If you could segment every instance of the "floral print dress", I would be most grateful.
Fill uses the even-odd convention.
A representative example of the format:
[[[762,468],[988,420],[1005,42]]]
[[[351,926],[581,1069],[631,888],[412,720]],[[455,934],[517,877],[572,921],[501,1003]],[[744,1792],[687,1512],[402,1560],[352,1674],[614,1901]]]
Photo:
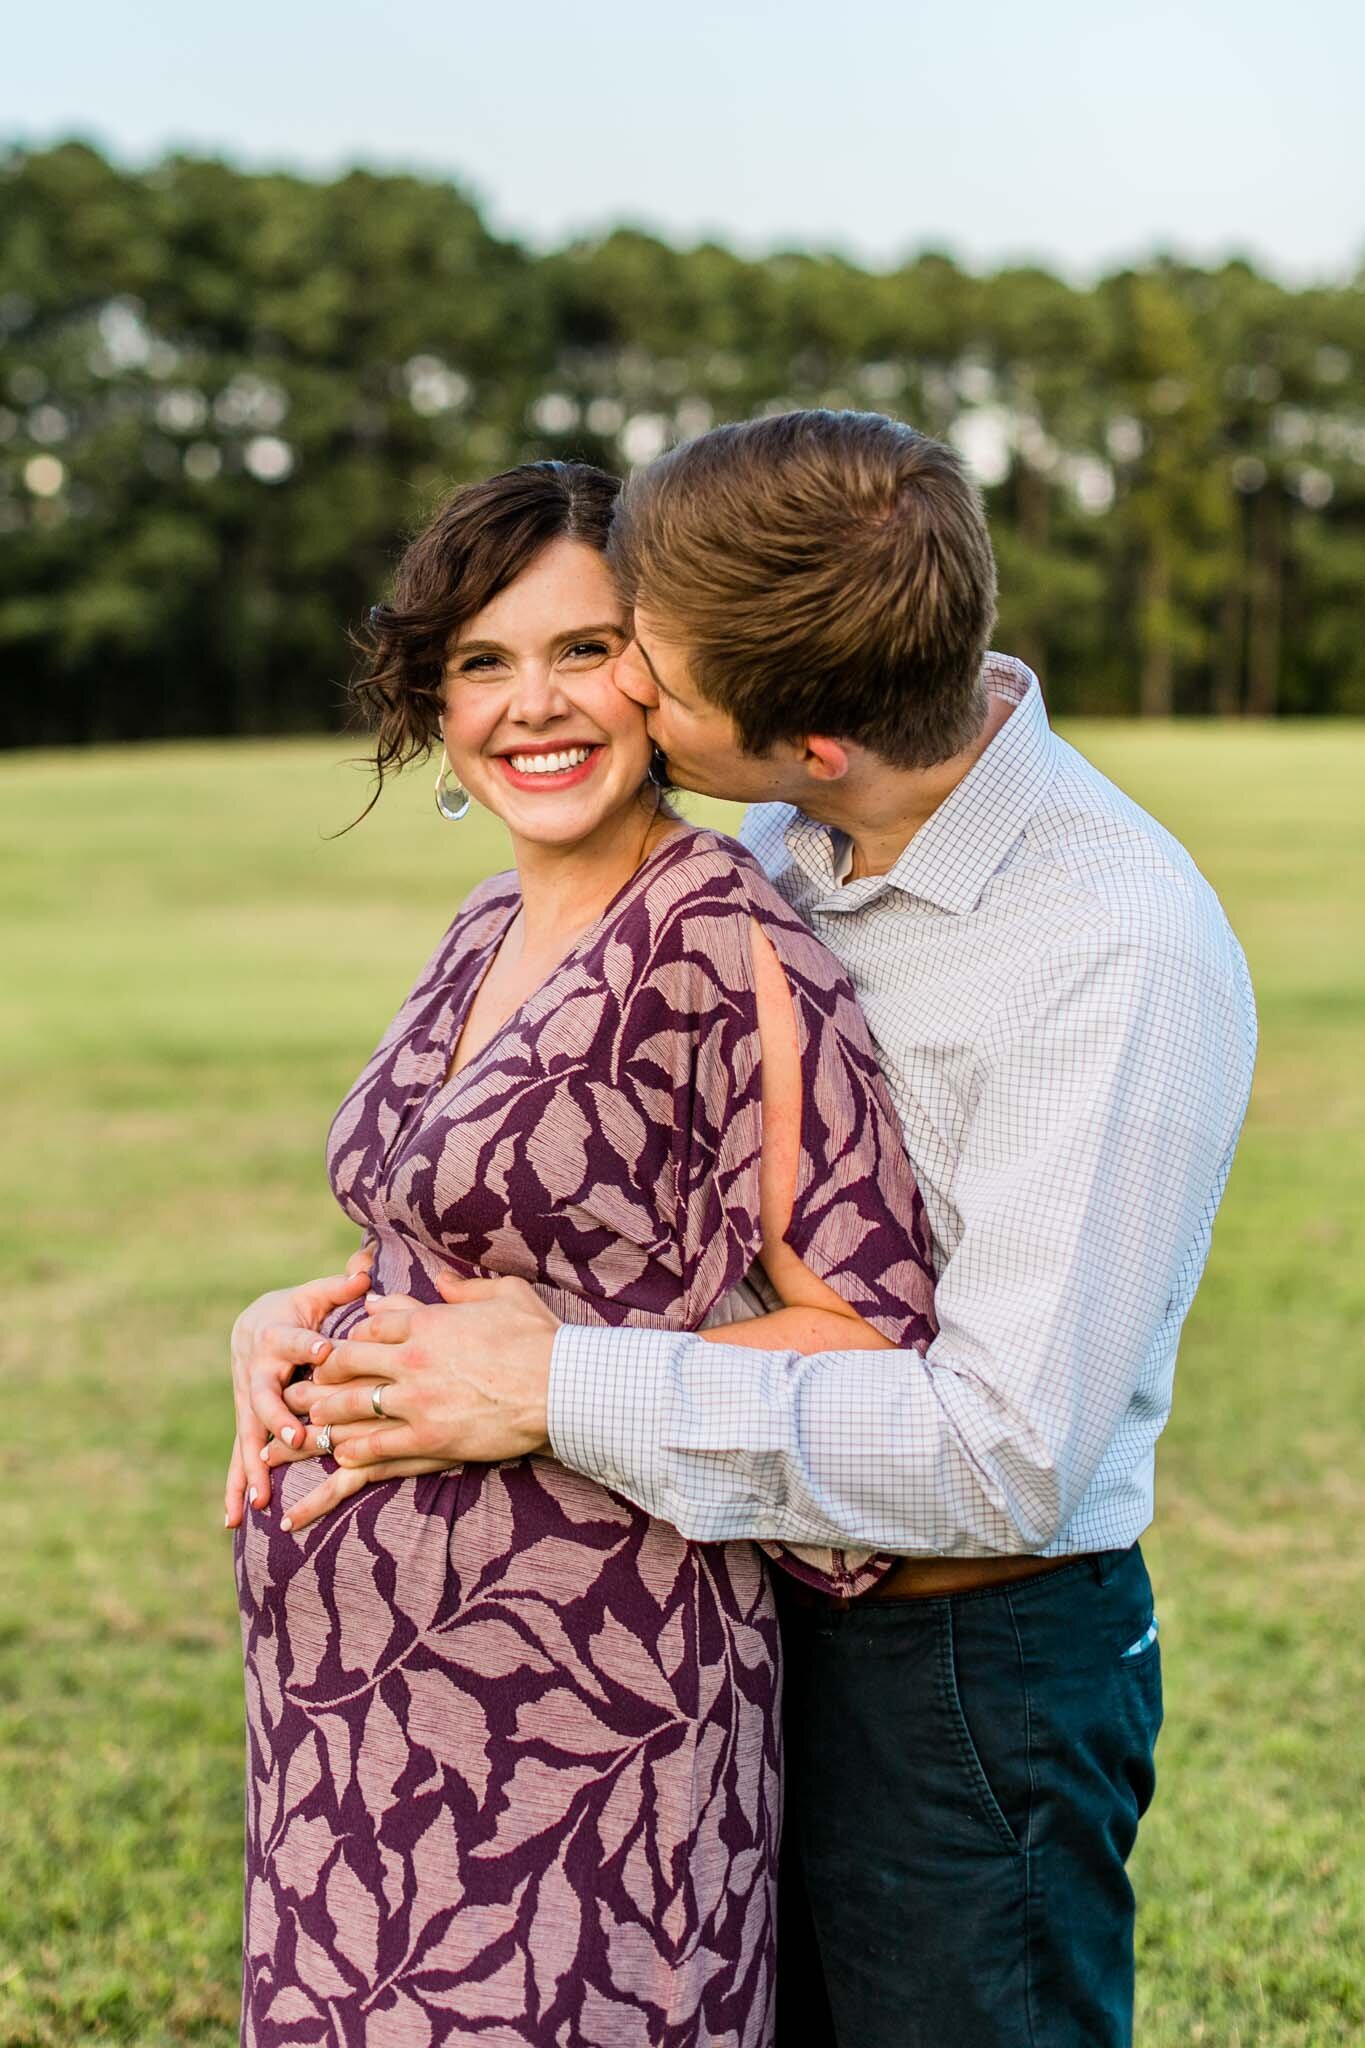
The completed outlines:
[[[542,1456],[373,1484],[304,1532],[282,1532],[278,1519],[333,1463],[308,1460],[281,1469],[269,1510],[249,1517],[236,1542],[248,1709],[243,2041],[255,2048],[412,2048],[465,2039],[560,2048],[760,2048],[771,2041],[780,1788],[778,1638],[764,1560],[753,1543],[693,1544],[622,1497]],[[547,980],[453,1079],[446,1073],[469,1003],[520,903],[514,875],[481,885],[448,930],[333,1122],[327,1156],[336,1198],[376,1243],[375,1287],[436,1302],[435,1273],[522,1275],[562,1320],[686,1331],[736,1317],[759,1249],[760,1065],[750,919],[762,922],[793,992],[802,1074],[799,1168],[789,1242],[806,1264],[898,1345],[923,1348],[932,1336],[932,1277],[923,1211],[865,1024],[843,973],[736,843],[682,827],[661,843]],[[852,1593],[875,1580],[887,1561],[803,1550],[781,1560],[808,1580]],[[364,1303],[334,1312],[327,1332],[344,1336]]]

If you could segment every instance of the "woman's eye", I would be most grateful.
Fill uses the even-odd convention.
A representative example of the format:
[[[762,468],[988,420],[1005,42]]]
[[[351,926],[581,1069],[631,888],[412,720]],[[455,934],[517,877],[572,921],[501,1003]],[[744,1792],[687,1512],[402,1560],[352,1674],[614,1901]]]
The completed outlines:
[[[496,657],[489,655],[480,655],[469,658],[461,664],[460,674],[468,674],[481,672],[497,665]]]
[[[603,658],[610,652],[606,645],[598,641],[584,641],[570,646],[565,651],[569,658]]]

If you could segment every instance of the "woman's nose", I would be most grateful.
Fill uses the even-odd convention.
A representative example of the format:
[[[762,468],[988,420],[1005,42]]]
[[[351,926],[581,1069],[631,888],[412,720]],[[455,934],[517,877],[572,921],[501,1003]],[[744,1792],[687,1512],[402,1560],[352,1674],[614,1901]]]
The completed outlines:
[[[534,666],[519,670],[509,701],[508,710],[513,719],[529,724],[545,724],[566,711],[569,703],[549,666]]]

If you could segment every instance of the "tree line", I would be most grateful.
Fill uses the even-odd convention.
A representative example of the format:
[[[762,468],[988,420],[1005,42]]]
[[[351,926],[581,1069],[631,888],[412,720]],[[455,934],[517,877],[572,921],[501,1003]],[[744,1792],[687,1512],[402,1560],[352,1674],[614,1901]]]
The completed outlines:
[[[883,272],[828,254],[792,251],[749,260],[711,242],[685,251],[629,227],[543,255],[492,234],[469,199],[449,182],[356,169],[327,183],[180,154],[134,171],[79,141],[0,155],[0,745],[321,730],[343,722],[349,629],[384,592],[401,542],[449,485],[536,455],[576,456],[621,470],[720,420],[806,404],[886,410],[960,446],[985,486],[1002,578],[998,642],[1032,662],[1059,713],[1248,716],[1365,713],[1365,274],[1332,288],[1290,289],[1237,260],[1209,270],[1162,257],[1083,287],[1029,266],[976,275],[933,250]]]

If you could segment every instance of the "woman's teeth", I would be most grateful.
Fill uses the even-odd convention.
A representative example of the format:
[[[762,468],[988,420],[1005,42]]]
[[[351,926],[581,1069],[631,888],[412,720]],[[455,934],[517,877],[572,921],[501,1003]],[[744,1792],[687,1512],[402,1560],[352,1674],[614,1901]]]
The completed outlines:
[[[551,754],[515,755],[508,757],[512,766],[517,772],[525,774],[547,774],[566,771],[585,762],[593,749],[583,746]]]

